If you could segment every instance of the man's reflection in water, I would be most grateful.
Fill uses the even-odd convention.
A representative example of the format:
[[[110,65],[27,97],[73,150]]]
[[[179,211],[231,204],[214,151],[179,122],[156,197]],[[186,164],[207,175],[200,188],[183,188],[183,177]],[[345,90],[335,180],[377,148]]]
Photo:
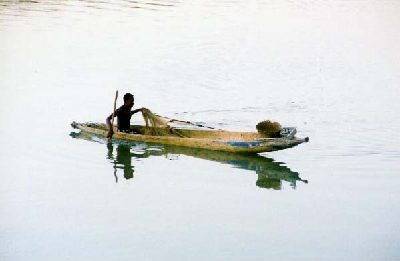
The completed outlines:
[[[123,170],[125,179],[130,179],[134,177],[133,172],[134,174],[134,166],[132,166],[132,158],[133,154],[130,151],[131,146],[126,144],[118,144],[116,148],[116,157],[114,157],[113,153],[114,147],[112,142],[108,142],[107,145],[108,152],[107,157],[112,163],[113,161],[114,175],[117,183],[118,182],[117,169],[121,169]]]

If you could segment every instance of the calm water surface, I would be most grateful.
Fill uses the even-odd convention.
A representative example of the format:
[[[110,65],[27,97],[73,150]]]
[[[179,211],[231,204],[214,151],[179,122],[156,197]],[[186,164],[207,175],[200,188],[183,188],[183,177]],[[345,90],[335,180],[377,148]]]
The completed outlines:
[[[0,260],[400,260],[400,189],[400,102],[400,1],[362,1],[261,1],[176,1],[172,0],[130,1],[4,1],[0,2],[0,246]],[[162,115],[201,123],[218,128],[237,130],[254,130],[257,122],[266,119],[276,120],[287,126],[297,126],[299,136],[310,136],[311,142],[292,149],[255,156],[240,156],[166,147],[149,147],[139,143],[108,142],[100,138],[75,134],[69,124],[73,121],[103,121],[112,110],[114,91],[135,93],[137,107],[145,106]],[[133,121],[142,122],[138,114]]]

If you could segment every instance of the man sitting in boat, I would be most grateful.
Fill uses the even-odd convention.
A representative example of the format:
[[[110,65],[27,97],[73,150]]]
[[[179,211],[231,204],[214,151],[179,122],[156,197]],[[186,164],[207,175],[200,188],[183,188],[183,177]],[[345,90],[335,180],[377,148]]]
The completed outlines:
[[[130,128],[130,120],[133,114],[138,113],[136,112],[141,112],[143,108],[138,109],[131,111],[132,108],[134,104],[134,96],[130,93],[126,93],[123,98],[124,100],[124,105],[115,110],[114,117],[117,117],[117,122],[118,130],[122,132],[133,132]],[[113,112],[111,115],[107,117],[106,122],[109,129],[108,137],[110,137],[114,134],[113,129],[111,125],[111,121],[113,116]]]

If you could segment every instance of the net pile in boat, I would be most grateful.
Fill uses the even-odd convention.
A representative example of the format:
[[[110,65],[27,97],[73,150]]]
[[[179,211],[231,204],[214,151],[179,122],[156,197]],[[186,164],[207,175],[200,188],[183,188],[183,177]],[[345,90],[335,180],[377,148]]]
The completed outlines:
[[[282,126],[277,122],[273,122],[268,120],[266,120],[258,123],[256,126],[258,133],[262,134],[265,137],[269,137],[273,138],[276,137],[280,137],[280,131],[282,130]]]

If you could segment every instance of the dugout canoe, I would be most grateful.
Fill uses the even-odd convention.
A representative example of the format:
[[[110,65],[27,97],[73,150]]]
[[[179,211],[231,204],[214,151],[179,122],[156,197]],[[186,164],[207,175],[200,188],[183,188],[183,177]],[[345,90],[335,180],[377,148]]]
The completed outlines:
[[[133,125],[130,127],[138,133],[128,133],[115,131],[112,139],[117,139],[131,141],[138,141],[150,144],[158,144],[171,145],[194,148],[237,153],[256,153],[276,151],[293,147],[305,142],[308,142],[309,138],[298,138],[294,136],[296,132],[296,128],[285,128],[281,138],[266,138],[256,132],[242,132],[236,131],[214,130],[192,129],[166,128],[159,128],[147,127],[139,125]],[[106,125],[102,123],[80,123],[74,122],[70,125],[74,128],[86,133],[95,134],[100,136],[107,137],[108,129]]]

